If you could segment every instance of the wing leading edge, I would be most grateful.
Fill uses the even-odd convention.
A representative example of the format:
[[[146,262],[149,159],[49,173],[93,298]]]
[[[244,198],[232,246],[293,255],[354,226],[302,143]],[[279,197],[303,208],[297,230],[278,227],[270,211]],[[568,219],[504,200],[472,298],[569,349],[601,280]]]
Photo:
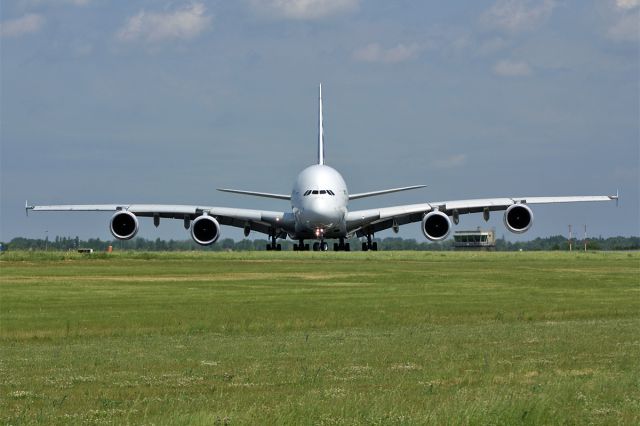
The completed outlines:
[[[402,225],[421,221],[425,215],[433,211],[437,210],[449,216],[456,217],[461,214],[480,213],[495,211],[503,211],[516,204],[540,204],[590,202],[618,201],[619,196],[617,192],[616,195],[592,196],[535,197],[494,198],[446,201],[388,207],[355,211],[348,212],[346,220],[348,233],[363,236],[370,232],[377,232]]]
[[[26,211],[64,211],[93,212],[98,211],[111,212],[126,211],[141,217],[168,218],[191,221],[204,214],[211,216],[217,219],[220,224],[257,231],[268,235],[275,229],[281,231],[288,231],[293,230],[295,226],[292,214],[287,212],[268,211],[247,209],[220,207],[185,205],[139,204],[107,204],[85,205],[30,205],[25,205]]]

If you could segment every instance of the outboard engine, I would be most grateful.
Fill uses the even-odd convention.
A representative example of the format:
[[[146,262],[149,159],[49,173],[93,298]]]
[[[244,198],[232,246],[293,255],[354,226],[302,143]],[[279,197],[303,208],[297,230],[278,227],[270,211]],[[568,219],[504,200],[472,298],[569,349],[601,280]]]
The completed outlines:
[[[504,215],[504,223],[506,228],[513,233],[523,233],[530,229],[533,222],[533,214],[530,208],[523,204],[514,204],[507,208]]]
[[[114,237],[120,240],[128,240],[134,237],[138,231],[138,221],[136,216],[132,213],[128,211],[122,211],[122,210],[115,213],[110,220],[110,231]]]
[[[191,235],[194,241],[199,244],[204,246],[212,244],[216,242],[220,235],[220,226],[216,219],[207,215],[201,215],[194,220],[191,225]]]
[[[451,222],[448,216],[443,212],[436,210],[424,215],[422,222],[422,231],[426,238],[432,241],[440,241],[446,239],[449,234],[451,227]]]

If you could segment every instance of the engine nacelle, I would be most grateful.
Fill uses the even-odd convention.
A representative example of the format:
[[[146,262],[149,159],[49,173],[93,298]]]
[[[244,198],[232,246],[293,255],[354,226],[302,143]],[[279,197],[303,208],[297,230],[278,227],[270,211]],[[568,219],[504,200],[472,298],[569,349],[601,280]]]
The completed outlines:
[[[112,217],[110,221],[110,231],[114,237],[120,240],[128,240],[132,238],[137,234],[139,226],[137,218],[134,214],[128,211],[117,211]]]
[[[199,244],[204,246],[213,244],[217,241],[220,235],[220,226],[216,219],[210,216],[202,215],[193,220],[191,227],[191,235],[194,241]]]
[[[523,233],[530,229],[533,222],[533,214],[531,210],[528,206],[521,204],[514,204],[507,208],[504,215],[504,223],[506,228],[513,233]]]
[[[440,241],[446,239],[450,232],[451,226],[451,222],[448,216],[444,213],[436,210],[429,213],[424,216],[422,222],[422,231],[426,238],[432,241]]]

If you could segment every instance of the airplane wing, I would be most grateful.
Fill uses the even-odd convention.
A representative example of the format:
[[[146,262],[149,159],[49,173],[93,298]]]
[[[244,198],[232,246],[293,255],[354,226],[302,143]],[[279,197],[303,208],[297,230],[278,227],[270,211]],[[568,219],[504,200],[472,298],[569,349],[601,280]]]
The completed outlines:
[[[375,191],[362,193],[350,194],[349,196],[349,200],[353,200],[362,198],[375,196],[404,191],[426,187],[426,185],[414,185],[412,186],[382,190]]]
[[[281,194],[267,193],[263,192],[249,191],[233,189],[225,188],[217,188],[218,191],[238,194],[247,195],[257,196],[261,197],[277,199],[286,200],[291,200],[291,195]]]
[[[189,222],[205,213],[215,218],[220,224],[257,231],[262,233],[269,234],[271,229],[276,229],[284,232],[293,230],[295,226],[292,213],[234,208],[187,205],[139,204],[107,204],[85,205],[30,205],[25,205],[26,211],[101,211],[109,212],[126,211],[133,213],[138,217],[146,217],[179,219],[184,221],[187,229]]]
[[[457,216],[463,214],[497,211],[505,210],[515,204],[540,204],[586,202],[617,201],[620,196],[616,195],[594,196],[533,197],[495,198],[446,201],[389,207],[347,212],[347,231],[360,237],[365,235],[409,223],[418,222],[422,220],[425,214],[437,210],[444,213],[448,216]]]

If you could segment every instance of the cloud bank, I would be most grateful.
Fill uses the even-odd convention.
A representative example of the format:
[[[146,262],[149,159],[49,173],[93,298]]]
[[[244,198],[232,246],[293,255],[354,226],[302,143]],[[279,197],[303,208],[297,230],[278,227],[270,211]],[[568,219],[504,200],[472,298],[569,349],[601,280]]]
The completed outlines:
[[[24,35],[36,33],[43,27],[45,20],[41,15],[35,14],[28,14],[19,18],[5,21],[0,24],[0,36],[5,37],[19,37]]]
[[[531,30],[537,27],[549,17],[556,5],[554,0],[533,1],[525,0],[497,0],[489,10],[482,14],[481,19],[481,23],[488,28],[495,29],[511,33],[521,32]]]
[[[251,7],[258,13],[285,19],[304,20],[316,20],[353,11],[358,8],[360,0],[250,0]]]
[[[195,3],[187,7],[172,12],[162,13],[141,11],[136,15],[129,18],[125,24],[116,34],[116,38],[122,42],[130,42],[141,41],[149,43],[155,43],[173,40],[186,40],[193,39],[206,30],[211,27],[212,17],[206,15],[206,7],[201,3]]]

